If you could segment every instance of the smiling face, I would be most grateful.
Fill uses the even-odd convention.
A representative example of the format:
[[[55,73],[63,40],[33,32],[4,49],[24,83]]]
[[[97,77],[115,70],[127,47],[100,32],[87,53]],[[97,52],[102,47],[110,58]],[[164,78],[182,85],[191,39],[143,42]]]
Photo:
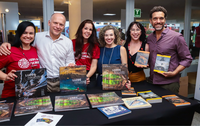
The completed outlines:
[[[150,19],[150,23],[151,23],[155,30],[156,31],[163,31],[165,29],[164,26],[166,21],[164,13],[160,11],[152,13],[152,18]]]
[[[22,45],[25,46],[30,45],[31,42],[33,42],[35,36],[34,29],[32,26],[28,26],[25,30],[23,34],[21,35],[20,40],[22,41]]]
[[[110,29],[111,30],[106,30],[104,35],[104,39],[106,43],[106,45],[109,45],[110,46],[114,44],[115,37],[114,30]]]
[[[141,29],[135,24],[131,27],[130,32],[131,39],[136,41],[139,40],[139,39],[141,35]]]
[[[93,25],[90,23],[86,23],[82,29],[82,34],[83,38],[87,40],[91,35],[93,30]]]
[[[65,27],[65,24],[66,20],[64,16],[64,15],[57,13],[55,13],[55,15],[54,13],[48,23],[48,24],[50,28],[50,35],[53,40],[54,40],[60,37],[61,34]]]

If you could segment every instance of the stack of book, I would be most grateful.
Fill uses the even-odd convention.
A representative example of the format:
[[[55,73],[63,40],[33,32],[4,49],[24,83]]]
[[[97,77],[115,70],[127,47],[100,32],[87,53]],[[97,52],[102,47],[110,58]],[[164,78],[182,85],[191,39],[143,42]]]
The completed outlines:
[[[181,106],[190,105],[191,103],[187,101],[186,101],[183,99],[174,94],[175,95],[165,95],[161,97],[164,98],[174,105],[177,106]]]
[[[163,55],[157,54],[156,60],[155,64],[154,69],[155,72],[159,72],[163,73],[164,72],[168,72],[169,64],[170,64],[170,60],[171,56],[165,55]]]
[[[131,95],[136,96],[136,91],[135,93],[134,87],[132,87],[128,90],[123,90],[121,91],[122,95]]]
[[[30,114],[40,112],[52,111],[53,109],[51,101],[49,96],[45,96],[45,97],[32,98],[21,100],[17,100],[16,106],[14,114],[16,116],[18,116]]]
[[[131,113],[131,110],[130,110],[126,108],[121,105],[117,106],[112,106],[106,107],[102,107],[96,108],[99,110],[109,119],[125,115]]]
[[[9,121],[10,121],[11,116],[13,109],[14,103],[0,103],[0,122]]]
[[[87,87],[86,84],[86,66],[84,65],[80,65],[78,66],[74,66],[60,67],[59,71],[60,73],[59,72],[60,80],[60,92],[72,93],[77,92],[86,92]]]
[[[123,98],[122,101],[123,99],[124,103],[128,109],[136,109],[145,108],[149,108],[153,106],[146,101],[140,96],[137,97]]]
[[[89,109],[89,105],[86,97],[85,94],[77,94],[79,95],[74,95],[60,96],[56,96],[55,99],[55,111],[65,111],[74,110],[85,109]]]
[[[127,89],[126,86],[126,84],[128,80],[128,70],[126,66],[121,64],[103,64],[102,67],[102,86],[103,90],[123,90]]]
[[[42,68],[38,69],[22,70],[20,70],[14,73],[17,75],[17,78],[15,78],[15,91],[17,99],[32,98],[36,97],[45,96],[47,93],[47,73],[46,68]]]
[[[137,96],[142,96],[147,102],[152,103],[161,103],[162,102],[162,98],[150,90],[146,91],[137,92]]]
[[[120,97],[114,92],[109,92],[107,93],[90,94],[87,94],[87,96],[89,100],[92,107],[93,108],[100,107],[111,106],[116,105],[120,105],[124,104],[124,103]]]
[[[147,67],[149,56],[149,52],[145,51],[138,51],[136,57],[135,64],[134,65],[143,67]]]

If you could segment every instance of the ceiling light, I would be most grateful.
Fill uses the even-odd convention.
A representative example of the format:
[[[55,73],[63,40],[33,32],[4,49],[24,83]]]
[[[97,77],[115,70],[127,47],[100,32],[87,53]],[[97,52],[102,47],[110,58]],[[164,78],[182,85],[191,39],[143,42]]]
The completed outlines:
[[[9,9],[5,9],[6,12],[9,12]]]
[[[117,14],[110,13],[106,13],[102,15],[107,16],[113,16]]]
[[[64,11],[54,11],[54,13],[64,13]]]

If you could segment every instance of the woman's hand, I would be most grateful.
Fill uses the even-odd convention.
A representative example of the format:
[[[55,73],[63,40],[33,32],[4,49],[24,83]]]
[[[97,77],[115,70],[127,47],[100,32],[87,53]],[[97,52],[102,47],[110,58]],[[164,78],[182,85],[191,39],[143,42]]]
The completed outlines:
[[[131,83],[129,79],[126,83],[126,87],[129,91],[131,87]]]
[[[16,79],[17,77],[14,73],[17,71],[15,70],[11,70],[7,75],[4,81],[6,81],[10,80],[15,81],[15,77]]]
[[[88,76],[86,79],[86,84],[87,86],[90,82],[90,78]]]

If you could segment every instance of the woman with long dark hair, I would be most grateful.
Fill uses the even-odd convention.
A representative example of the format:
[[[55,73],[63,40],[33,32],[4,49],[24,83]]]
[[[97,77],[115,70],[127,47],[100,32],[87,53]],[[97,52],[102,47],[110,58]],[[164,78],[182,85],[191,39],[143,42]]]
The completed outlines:
[[[149,46],[146,42],[146,32],[142,24],[138,22],[132,22],[129,26],[127,31],[126,34],[127,37],[126,42],[124,46],[125,47],[127,52],[128,66],[129,74],[129,78],[131,82],[138,82],[146,80],[145,75],[145,74],[142,67],[140,66],[135,66],[135,61],[137,53],[139,50],[144,51],[149,51]]]
[[[6,73],[0,71],[0,79],[4,81],[4,87],[2,91],[2,98],[13,97],[15,96],[15,78],[17,77],[14,73],[18,70],[35,69],[40,68],[39,62],[36,50],[35,48],[30,45],[33,43],[35,36],[35,28],[34,24],[28,21],[23,21],[25,22],[21,22],[18,26],[13,44],[11,48],[11,54],[7,56],[4,55],[0,56],[0,69],[3,69],[1,68],[6,67]]]
[[[93,20],[85,19],[80,25],[76,33],[76,39],[72,40],[73,42],[73,46],[74,48],[76,65],[86,65],[87,73],[86,77],[90,79],[90,82],[88,86],[90,89],[90,87],[94,87],[96,83],[96,74],[95,74],[97,67],[97,63],[100,55],[100,51],[96,34],[96,30],[92,21]]]

